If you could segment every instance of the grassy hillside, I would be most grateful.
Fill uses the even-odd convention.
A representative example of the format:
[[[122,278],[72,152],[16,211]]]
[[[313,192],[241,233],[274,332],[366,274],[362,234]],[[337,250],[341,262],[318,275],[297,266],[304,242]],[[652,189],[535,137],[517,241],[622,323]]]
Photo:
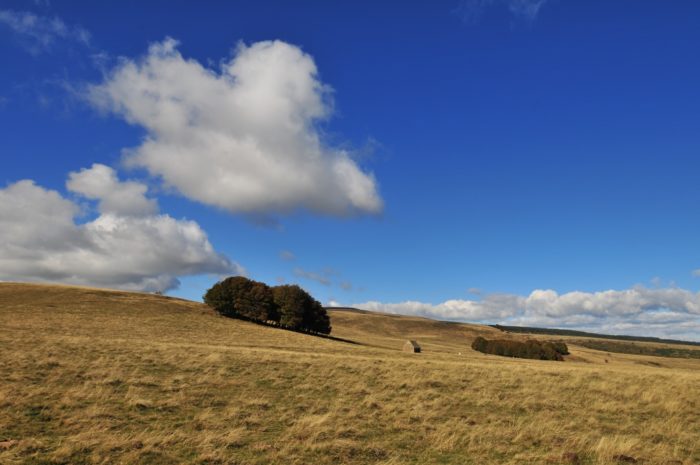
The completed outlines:
[[[333,335],[361,343],[350,344],[218,317],[201,304],[159,296],[71,287],[0,283],[0,464],[174,464],[484,464],[629,463],[625,457],[657,464],[700,464],[700,395],[700,360],[606,353],[573,345],[565,363],[510,359],[480,354],[468,348],[474,336],[496,334],[494,328],[436,322],[424,319],[340,310],[331,312]],[[420,340],[425,352],[416,355],[399,352],[402,342],[409,337]]]
[[[400,349],[407,339],[417,339],[423,348],[430,353],[449,353],[453,354],[466,351],[470,346],[473,339],[478,336],[503,338],[503,333],[488,326],[464,324],[432,320],[418,317],[411,317],[371,312],[348,308],[329,308],[333,326],[333,335],[361,342],[367,345],[390,349]]]

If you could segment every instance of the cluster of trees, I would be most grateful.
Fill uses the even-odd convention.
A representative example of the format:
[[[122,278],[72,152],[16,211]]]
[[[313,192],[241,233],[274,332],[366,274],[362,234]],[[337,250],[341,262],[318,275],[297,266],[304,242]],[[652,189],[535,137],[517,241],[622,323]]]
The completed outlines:
[[[296,285],[283,285],[271,287],[264,283],[238,276],[228,278],[216,284],[204,294],[204,302],[224,316],[239,318],[261,322],[273,323],[287,328],[325,334],[330,334],[331,330],[330,319],[324,307],[308,293]]]
[[[568,348],[564,342],[559,341],[545,342],[534,340],[521,341],[509,340],[488,340],[482,337],[477,337],[472,344],[472,348],[477,351],[489,354],[521,358],[545,360],[552,360],[563,361],[563,355],[569,355]]]

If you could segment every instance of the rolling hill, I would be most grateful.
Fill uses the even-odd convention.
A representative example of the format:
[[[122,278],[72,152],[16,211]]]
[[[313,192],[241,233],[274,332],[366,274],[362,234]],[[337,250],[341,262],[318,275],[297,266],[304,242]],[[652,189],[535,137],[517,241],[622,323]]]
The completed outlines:
[[[489,338],[504,337],[501,332],[488,326],[440,321],[425,318],[404,316],[373,312],[351,308],[335,308],[327,308],[331,316],[333,327],[333,335],[361,342],[367,345],[390,349],[399,349],[407,339],[416,339],[429,353],[453,353],[466,351],[476,336],[481,336]]]
[[[566,362],[519,360],[479,354],[468,347],[474,337],[500,335],[496,328],[342,309],[330,310],[333,335],[355,343],[321,338],[220,317],[203,304],[148,294],[65,286],[0,283],[0,464],[311,464],[474,464],[567,463],[614,464],[624,462],[680,464],[700,463],[700,424],[697,420],[700,360],[608,353],[572,344]],[[413,355],[399,351],[408,338],[419,340],[425,352]]]

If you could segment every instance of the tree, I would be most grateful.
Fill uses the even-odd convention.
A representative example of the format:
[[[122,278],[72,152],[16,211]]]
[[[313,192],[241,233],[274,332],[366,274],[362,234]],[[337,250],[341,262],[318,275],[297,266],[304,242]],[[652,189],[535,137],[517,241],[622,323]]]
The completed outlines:
[[[297,285],[282,285],[271,288],[264,283],[255,281],[240,277],[230,277],[214,285],[204,296],[204,301],[222,315],[260,321],[275,321],[286,327],[311,331],[318,333],[329,334],[331,330],[330,319],[324,307],[309,294]]]
[[[486,339],[480,336],[477,336],[474,340],[472,344],[472,348],[477,351],[486,353],[488,342]]]
[[[277,308],[280,324],[287,327],[296,328],[301,328],[304,318],[304,309],[306,305],[307,293],[297,285],[280,285],[272,288],[274,302]]]
[[[330,334],[331,330],[330,319],[325,308],[317,301],[310,296],[310,303],[305,309],[303,326],[308,329],[315,332],[325,334]]]
[[[265,283],[254,281],[244,277],[239,276],[228,278],[214,285],[204,296],[204,302],[213,308],[222,315],[232,317],[240,317],[260,321],[273,320],[277,321],[278,317],[271,289]]]
[[[471,345],[473,349],[484,353],[503,356],[533,359],[563,361],[562,355],[568,354],[568,349],[563,342],[552,343],[535,340],[518,341],[516,340],[487,340],[482,337],[476,337]]]
[[[279,313],[279,320],[281,325],[297,329],[304,329],[320,333],[327,334],[331,332],[330,320],[324,307],[309,294],[300,287],[296,285],[280,285],[272,289],[274,301]]]

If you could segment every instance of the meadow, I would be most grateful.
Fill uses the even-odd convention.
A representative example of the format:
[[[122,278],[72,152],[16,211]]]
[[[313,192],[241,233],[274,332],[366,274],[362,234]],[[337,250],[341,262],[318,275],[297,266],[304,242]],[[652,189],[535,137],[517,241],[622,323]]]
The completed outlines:
[[[494,328],[347,310],[331,311],[332,335],[355,343],[326,339],[217,316],[203,304],[154,295],[64,286],[0,283],[0,464],[436,464],[700,464],[700,360],[604,352],[567,342],[571,353],[563,362],[512,359],[478,353],[469,348],[475,336],[504,337]],[[401,352],[402,343],[416,338],[424,349],[420,355]]]

